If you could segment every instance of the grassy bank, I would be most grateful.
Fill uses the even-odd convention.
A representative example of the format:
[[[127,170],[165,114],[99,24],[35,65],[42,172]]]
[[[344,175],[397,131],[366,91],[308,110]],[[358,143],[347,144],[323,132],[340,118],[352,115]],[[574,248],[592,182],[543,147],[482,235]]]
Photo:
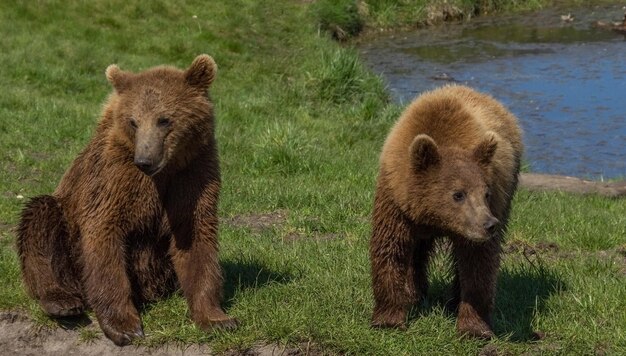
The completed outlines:
[[[356,36],[366,29],[380,29],[412,27],[440,24],[447,21],[470,19],[475,16],[484,15],[499,12],[530,10],[536,9],[555,2],[551,0],[408,0],[319,0],[314,2],[312,8],[321,29],[329,32],[337,39],[344,40]]]
[[[558,6],[566,9],[578,6],[589,6],[590,1],[580,0],[318,0],[313,2],[312,9],[320,29],[329,33],[336,39],[344,41],[358,36],[363,33],[394,29],[413,28],[440,24],[451,21],[467,21],[475,17],[503,13],[529,11],[551,6]],[[610,3],[620,3],[614,0],[595,0],[593,4]]]
[[[37,321],[54,325],[23,292],[14,247],[14,227],[25,199],[52,191],[75,156],[91,138],[103,101],[110,90],[103,71],[112,62],[127,70],[141,70],[160,63],[186,67],[198,53],[210,53],[220,66],[212,94],[217,110],[217,134],[221,155],[223,179],[221,202],[221,262],[226,274],[225,308],[244,323],[236,332],[204,334],[188,320],[186,304],[180,295],[148,307],[142,312],[147,338],[137,342],[151,346],[166,343],[208,343],[216,350],[243,350],[256,344],[278,343],[332,353],[411,354],[475,354],[484,347],[515,353],[626,354],[626,201],[548,193],[532,194],[521,190],[515,199],[509,237],[499,282],[494,329],[500,338],[490,343],[459,340],[454,333],[454,318],[442,309],[449,277],[443,259],[434,260],[431,292],[425,304],[415,308],[407,332],[371,330],[368,325],[372,304],[367,253],[369,222],[379,150],[388,131],[402,109],[390,103],[381,81],[364,68],[354,51],[341,48],[318,29],[318,4],[304,1],[190,1],[178,6],[166,1],[141,2],[128,0],[79,2],[0,2],[0,82],[4,83],[0,109],[0,309],[27,310]],[[103,337],[84,330],[84,338]]]

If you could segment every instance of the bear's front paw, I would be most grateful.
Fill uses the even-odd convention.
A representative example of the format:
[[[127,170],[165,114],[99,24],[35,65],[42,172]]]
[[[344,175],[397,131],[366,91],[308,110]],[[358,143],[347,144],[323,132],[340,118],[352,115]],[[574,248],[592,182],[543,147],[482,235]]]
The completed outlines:
[[[214,320],[210,320],[207,322],[203,323],[202,327],[205,331],[209,331],[217,329],[221,330],[230,331],[237,329],[239,325],[239,321],[235,318],[228,317],[224,319]]]
[[[487,313],[482,313],[483,316],[477,312],[473,304],[466,302],[461,302],[459,305],[459,312],[457,318],[457,334],[461,337],[465,337],[485,339],[490,339],[495,337],[495,336],[488,322],[490,319]]]
[[[229,331],[234,330],[238,327],[239,321],[235,318],[233,318],[228,315],[220,308],[215,308],[205,310],[192,315],[192,318],[197,325],[203,330],[209,332],[217,329],[222,330]]]
[[[130,344],[133,338],[144,337],[144,333],[139,315],[135,311],[134,315],[133,313],[111,316],[113,317],[102,318],[98,317],[100,326],[105,335],[118,346],[124,346]]]
[[[373,316],[371,325],[375,328],[393,328],[401,330],[407,330],[406,320],[406,313],[400,311],[384,312],[376,311]]]
[[[487,340],[491,339],[495,337],[495,335],[489,326],[485,322],[477,320],[472,321],[459,321],[457,325],[457,334],[459,337],[472,338],[483,339]]]
[[[50,291],[40,298],[40,302],[42,307],[47,314],[53,317],[67,317],[81,315],[84,311],[84,304],[81,298],[78,296],[60,290],[58,291]]]

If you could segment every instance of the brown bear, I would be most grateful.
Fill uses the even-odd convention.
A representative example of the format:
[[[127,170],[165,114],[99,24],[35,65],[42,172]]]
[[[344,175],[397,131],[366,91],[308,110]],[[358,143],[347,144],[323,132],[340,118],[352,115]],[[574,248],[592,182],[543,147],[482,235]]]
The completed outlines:
[[[207,93],[217,71],[215,61],[208,55],[199,55],[185,71],[163,65],[138,73],[124,72],[113,64],[106,69],[106,76],[114,89],[105,105],[94,136],[85,149],[78,155],[53,194],[35,197],[24,208],[18,230],[17,243],[24,282],[30,294],[39,301],[45,312],[54,317],[79,315],[88,307],[93,310],[105,335],[117,345],[124,345],[143,333],[138,307],[143,303],[164,297],[180,287],[187,301],[192,319],[203,329],[236,327],[237,321],[225,314],[220,305],[223,282],[218,257],[218,223],[217,208],[220,185],[220,174],[214,128],[214,109]]]
[[[493,336],[490,317],[493,309],[501,243],[505,231],[513,194],[516,189],[522,151],[521,132],[515,117],[493,98],[463,86],[451,85],[423,94],[408,106],[389,134],[382,151],[373,212],[370,257],[375,304],[372,321],[372,326],[405,328],[408,308],[425,296],[428,288],[427,265],[436,239],[444,236],[450,239],[455,276],[454,280],[452,306],[458,310],[457,331],[460,335],[488,338]]]

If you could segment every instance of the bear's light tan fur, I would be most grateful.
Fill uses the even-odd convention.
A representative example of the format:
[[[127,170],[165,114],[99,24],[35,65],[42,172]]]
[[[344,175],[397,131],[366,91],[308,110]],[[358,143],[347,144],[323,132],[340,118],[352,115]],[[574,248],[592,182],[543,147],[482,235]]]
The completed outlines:
[[[444,236],[451,237],[455,269],[455,298],[453,305],[458,306],[457,330],[461,334],[480,337],[492,337],[490,316],[493,307],[501,241],[506,228],[512,197],[516,189],[522,151],[521,131],[515,117],[493,98],[464,86],[452,85],[425,93],[409,105],[391,131],[382,150],[373,217],[373,226],[370,250],[374,294],[376,303],[373,316],[373,325],[380,327],[405,327],[407,309],[427,293],[427,265],[434,239]]]

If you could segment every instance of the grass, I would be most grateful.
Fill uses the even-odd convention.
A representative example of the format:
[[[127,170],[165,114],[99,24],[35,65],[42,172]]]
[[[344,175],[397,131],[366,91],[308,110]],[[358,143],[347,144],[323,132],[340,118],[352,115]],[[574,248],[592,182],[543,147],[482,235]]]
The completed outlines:
[[[495,322],[498,339],[489,343],[461,340],[454,335],[454,318],[443,309],[449,277],[444,257],[433,262],[431,294],[423,304],[414,308],[407,332],[371,330],[368,325],[372,306],[368,255],[369,221],[379,152],[385,136],[402,109],[391,103],[380,80],[364,68],[353,50],[342,48],[319,31],[315,5],[297,1],[261,2],[250,0],[202,2],[193,0],[177,6],[169,2],[99,1],[79,2],[44,1],[36,2],[5,1],[0,3],[0,31],[3,35],[0,57],[0,79],[5,88],[0,98],[0,282],[0,309],[24,309],[38,322],[53,325],[21,288],[13,230],[25,198],[52,192],[67,167],[91,137],[104,99],[110,90],[103,71],[111,62],[134,71],[165,63],[185,68],[198,53],[210,53],[220,67],[212,94],[216,105],[223,178],[221,201],[221,262],[226,275],[225,308],[244,323],[233,333],[203,333],[190,322],[184,300],[179,295],[146,307],[142,314],[147,338],[137,342],[151,346],[167,343],[208,343],[215,351],[243,350],[256,344],[313,345],[314,350],[330,353],[373,354],[476,354],[484,347],[495,347],[500,353],[626,354],[626,201],[552,193],[519,192],[515,198],[508,240],[515,248],[505,255],[499,282]],[[252,219],[259,214],[284,217],[263,229],[236,222],[235,216]],[[409,2],[368,2],[371,14],[382,13],[387,3],[398,6]],[[81,339],[90,340],[99,335],[83,329]],[[546,333],[540,341],[534,341],[536,332]]]
[[[403,27],[413,27],[436,24],[451,20],[469,19],[477,15],[484,15],[496,12],[528,10],[538,9],[542,6],[554,2],[550,0],[355,0],[318,0],[311,6],[320,29],[331,33],[334,38],[344,40],[357,36],[363,29],[383,29]]]

